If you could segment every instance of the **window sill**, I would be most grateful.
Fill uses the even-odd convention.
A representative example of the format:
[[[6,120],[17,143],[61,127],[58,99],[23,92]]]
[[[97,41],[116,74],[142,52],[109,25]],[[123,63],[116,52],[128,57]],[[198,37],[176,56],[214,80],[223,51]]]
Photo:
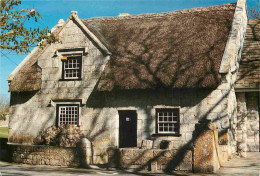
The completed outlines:
[[[81,81],[83,79],[81,78],[77,79],[59,79],[59,81]]]
[[[153,136],[151,137],[155,137],[166,136],[171,136],[178,137],[183,136],[181,134],[177,134],[167,133],[156,133],[151,135]]]

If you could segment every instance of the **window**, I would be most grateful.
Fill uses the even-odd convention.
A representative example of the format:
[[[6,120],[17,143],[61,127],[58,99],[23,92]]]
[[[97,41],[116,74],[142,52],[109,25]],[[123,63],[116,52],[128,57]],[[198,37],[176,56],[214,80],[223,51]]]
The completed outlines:
[[[156,112],[157,124],[156,122],[157,128],[157,133],[160,134],[174,134],[179,135],[180,124],[179,121],[179,109],[177,108],[173,108],[169,109],[157,109]]]
[[[57,104],[58,120],[58,126],[65,124],[73,124],[78,126],[79,124],[79,105],[75,104],[76,105],[70,104],[72,105],[66,104],[59,104],[58,106]]]
[[[72,79],[74,80],[81,79],[81,73],[82,61],[81,56],[75,56],[71,57],[62,57],[66,59],[62,59],[63,63],[63,69],[62,78],[67,80],[68,79]]]

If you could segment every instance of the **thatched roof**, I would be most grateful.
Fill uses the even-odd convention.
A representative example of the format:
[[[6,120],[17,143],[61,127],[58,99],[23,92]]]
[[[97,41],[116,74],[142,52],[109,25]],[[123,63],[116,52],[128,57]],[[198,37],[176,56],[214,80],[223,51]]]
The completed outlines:
[[[38,64],[38,58],[45,50],[49,45],[45,39],[42,44],[44,44],[42,46],[38,46],[34,48],[31,52],[19,65],[8,77],[7,79],[10,83],[9,88],[9,92],[21,92],[36,91],[41,89],[41,85],[42,81],[41,78],[42,74],[42,70]],[[64,22],[63,20],[59,20],[58,24],[51,29],[51,30],[54,35],[58,35],[59,32]]]
[[[38,56],[40,53],[40,51],[33,55],[21,69],[14,77],[10,83],[9,87],[9,91],[12,92],[35,91],[38,90],[41,88],[41,69],[37,64],[37,60]]]
[[[242,57],[240,63],[239,72],[235,88],[256,88],[260,89],[260,20],[249,19],[247,27],[247,31],[244,44],[244,48],[242,53]]]
[[[105,44],[112,53],[111,58],[105,68],[98,85],[98,90],[105,91],[109,91],[113,89],[137,89],[158,88],[162,87],[167,88],[215,88],[220,82],[220,77],[219,70],[222,58],[231,27],[236,4],[225,4],[222,5],[198,8],[177,11],[164,13],[134,15],[119,17],[109,17],[82,19],[83,23]]]
[[[167,88],[215,88],[220,82],[219,68],[231,27],[236,4],[225,4],[216,6],[198,8],[162,13],[146,14],[117,17],[109,17],[82,19],[82,21],[90,30],[108,49],[112,53],[111,58],[107,64],[98,84],[98,90],[105,91],[109,91],[115,89],[137,89],[158,88],[162,87]],[[13,92],[33,91],[41,89],[41,69],[37,64],[37,58],[41,51],[37,51],[12,78],[10,83],[9,90]]]

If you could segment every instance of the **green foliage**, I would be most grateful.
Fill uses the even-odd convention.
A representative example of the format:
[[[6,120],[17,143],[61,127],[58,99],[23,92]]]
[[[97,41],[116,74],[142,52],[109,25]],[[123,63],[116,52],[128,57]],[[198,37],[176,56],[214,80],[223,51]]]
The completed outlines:
[[[1,27],[0,42],[1,42],[0,49],[5,50],[12,51],[16,53],[22,53],[22,54],[30,52],[29,48],[34,46],[38,43],[45,39],[46,39],[47,43],[50,43],[58,41],[50,32],[47,27],[41,30],[40,27],[27,29],[24,24],[32,19],[36,24],[41,17],[40,13],[33,9],[27,9],[17,10],[20,3],[21,5],[21,0],[1,0],[1,5],[0,10],[1,14],[0,19],[0,29]]]

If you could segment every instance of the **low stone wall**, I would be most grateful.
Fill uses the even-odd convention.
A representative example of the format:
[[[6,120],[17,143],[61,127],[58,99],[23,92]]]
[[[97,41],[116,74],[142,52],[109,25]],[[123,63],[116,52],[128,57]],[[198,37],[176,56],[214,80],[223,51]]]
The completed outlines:
[[[171,170],[175,170],[192,171],[192,152],[191,150],[187,150],[180,160],[177,157],[178,150],[153,149],[147,149],[129,148],[125,148],[123,149],[119,149],[120,160],[120,164],[122,168],[126,169],[145,170],[158,171],[156,170],[161,171],[168,168]],[[181,161],[180,163],[176,162],[179,165],[174,166],[175,161]]]
[[[12,162],[24,164],[40,165],[61,166],[77,167],[78,166],[85,166],[87,162],[86,161],[86,152],[84,148],[78,148],[74,147],[62,148],[53,146],[33,145],[8,144],[9,152],[9,157],[11,161]]]

